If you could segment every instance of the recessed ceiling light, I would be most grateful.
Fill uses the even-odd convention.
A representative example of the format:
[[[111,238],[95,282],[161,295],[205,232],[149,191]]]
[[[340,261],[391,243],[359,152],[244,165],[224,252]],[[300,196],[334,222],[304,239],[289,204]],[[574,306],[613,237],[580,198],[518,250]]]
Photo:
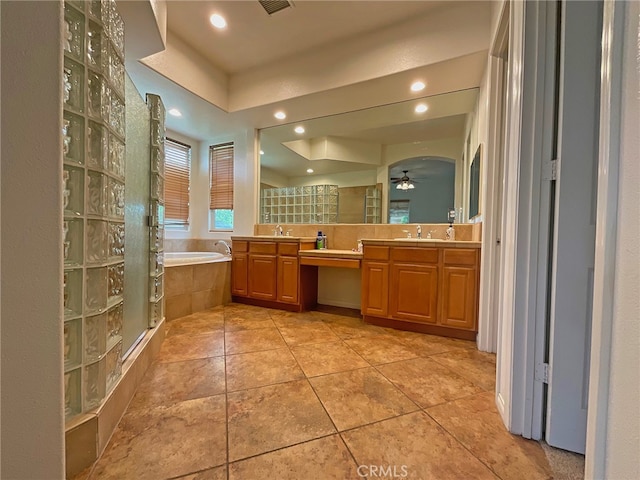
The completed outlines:
[[[264,155],[264,151],[262,150],[260,150],[260,155]]]
[[[314,170],[310,168],[305,171],[308,173],[313,173],[314,171]]]
[[[418,104],[415,108],[415,112],[418,113],[423,113],[427,111],[428,109],[427,105],[425,104]]]
[[[297,126],[294,130],[296,133],[301,134],[305,133],[305,131],[304,127],[300,126]]]
[[[411,91],[416,92],[423,90],[425,87],[425,83],[424,83],[421,81],[415,81],[411,86]]]
[[[282,111],[277,111],[274,115],[275,118],[282,120],[286,118],[286,114]]]
[[[216,13],[216,14],[211,15],[210,20],[211,24],[215,27],[219,29],[224,29],[227,25],[227,23],[225,19],[221,15]]]
[[[182,113],[176,108],[172,108],[167,112],[171,115],[177,117],[181,117],[182,115]]]

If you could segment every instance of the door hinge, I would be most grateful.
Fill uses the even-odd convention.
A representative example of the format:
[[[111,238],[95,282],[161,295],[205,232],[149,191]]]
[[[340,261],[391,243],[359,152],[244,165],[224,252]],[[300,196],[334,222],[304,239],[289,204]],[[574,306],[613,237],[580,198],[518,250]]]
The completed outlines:
[[[553,160],[545,161],[543,165],[542,179],[545,181],[557,180],[558,158]]]
[[[535,380],[543,383],[548,384],[549,382],[549,363],[537,363],[535,371]]]

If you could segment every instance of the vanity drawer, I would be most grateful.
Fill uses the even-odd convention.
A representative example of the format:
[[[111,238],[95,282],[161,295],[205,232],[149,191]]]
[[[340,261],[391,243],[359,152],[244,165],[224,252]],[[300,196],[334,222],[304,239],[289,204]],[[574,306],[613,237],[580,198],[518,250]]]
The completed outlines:
[[[476,249],[468,249],[457,248],[453,249],[444,249],[444,265],[467,265],[474,266],[476,265],[478,250]]]
[[[272,254],[276,255],[276,242],[251,242],[249,246],[249,252],[251,253]]]
[[[297,256],[298,254],[299,247],[298,243],[279,243],[278,246],[278,254],[282,255],[291,256]]]
[[[366,260],[389,260],[389,247],[385,246],[365,246],[364,251],[363,258]]]
[[[248,242],[246,241],[233,241],[232,244],[233,252],[243,253],[248,251]]]
[[[437,264],[438,260],[439,252],[437,248],[404,247],[394,247],[391,251],[391,257],[392,261],[418,263],[426,263]]]

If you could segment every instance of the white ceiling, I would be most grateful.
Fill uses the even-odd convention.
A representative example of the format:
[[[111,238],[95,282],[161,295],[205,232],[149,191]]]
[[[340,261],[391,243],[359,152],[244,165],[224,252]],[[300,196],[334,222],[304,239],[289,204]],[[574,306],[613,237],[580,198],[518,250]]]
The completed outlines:
[[[467,113],[475,108],[475,93],[459,104],[453,99],[439,94],[479,86],[486,61],[491,3],[487,1],[429,0],[404,1],[386,0],[357,1],[297,0],[294,7],[268,16],[256,0],[228,1],[167,1],[167,53],[173,37],[178,37],[195,53],[189,60],[209,62],[229,79],[255,72],[276,72],[282,64],[284,72],[276,79],[281,85],[294,84],[304,78],[306,72],[296,71],[292,78],[291,57],[317,58],[321,51],[326,71],[331,71],[330,58],[367,35],[371,46],[375,46],[380,67],[377,76],[336,87],[328,84],[321,90],[275,102],[266,96],[261,104],[230,113],[195,94],[188,83],[178,84],[169,71],[154,70],[131,58],[127,58],[127,70],[139,91],[160,94],[168,110],[175,107],[182,111],[182,118],[167,116],[166,127],[199,141],[228,141],[230,135],[280,124],[272,117],[276,107],[287,110],[287,127],[320,116],[332,126],[323,135],[335,135],[384,144],[404,143],[462,136]],[[418,121],[409,101],[410,115],[396,113],[404,100],[428,96],[430,110]],[[315,170],[352,171],[357,164],[328,160],[314,161]],[[265,159],[273,169],[291,173],[285,159],[295,154],[281,146],[283,153],[280,160]],[[440,28],[432,45],[416,34],[430,22]],[[229,27],[222,31],[214,29],[208,21],[211,13],[222,13],[226,18]],[[456,51],[468,52],[461,56],[433,56],[435,52],[446,51],[449,44],[462,45],[466,40],[467,46]],[[417,95],[409,91],[408,86],[416,78],[427,79],[427,89]],[[423,49],[436,60],[417,65],[411,61]],[[471,43],[460,34],[474,28],[478,43]],[[320,136],[311,122],[306,122],[307,137]],[[335,114],[357,111],[348,121],[339,121]],[[451,25],[435,23],[447,17],[459,34],[448,34]],[[378,107],[386,113],[382,123],[372,114]],[[390,74],[385,63],[407,66]],[[140,27],[140,22],[129,22],[126,27],[132,31]],[[352,67],[356,72],[361,58],[353,56]],[[271,140],[275,146],[286,140],[279,137]],[[394,48],[385,49],[388,42],[395,43]],[[402,57],[403,48],[408,49],[406,58]],[[461,12],[464,19],[457,21]]]
[[[257,0],[241,1],[168,1],[168,29],[205,57],[214,65],[228,73],[237,73],[261,65],[269,64],[305,52],[309,52],[335,42],[348,42],[362,34],[381,29],[425,14],[447,3],[446,1],[296,1],[293,8],[286,9],[269,16]],[[208,18],[214,13],[220,13],[227,21],[228,28],[222,30],[212,28]]]

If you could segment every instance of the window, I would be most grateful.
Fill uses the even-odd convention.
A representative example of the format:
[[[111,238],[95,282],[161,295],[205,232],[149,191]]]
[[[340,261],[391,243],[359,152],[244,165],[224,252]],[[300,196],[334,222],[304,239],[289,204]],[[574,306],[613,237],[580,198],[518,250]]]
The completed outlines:
[[[209,222],[210,230],[233,230],[234,221],[233,208],[233,173],[234,147],[233,143],[224,143],[226,144],[215,145],[210,147],[210,216]]]
[[[190,180],[191,146],[167,138],[165,142],[165,226],[169,228],[176,228],[187,229],[189,225],[189,200]]]
[[[409,223],[410,200],[391,200],[389,208],[389,224],[404,224]]]

